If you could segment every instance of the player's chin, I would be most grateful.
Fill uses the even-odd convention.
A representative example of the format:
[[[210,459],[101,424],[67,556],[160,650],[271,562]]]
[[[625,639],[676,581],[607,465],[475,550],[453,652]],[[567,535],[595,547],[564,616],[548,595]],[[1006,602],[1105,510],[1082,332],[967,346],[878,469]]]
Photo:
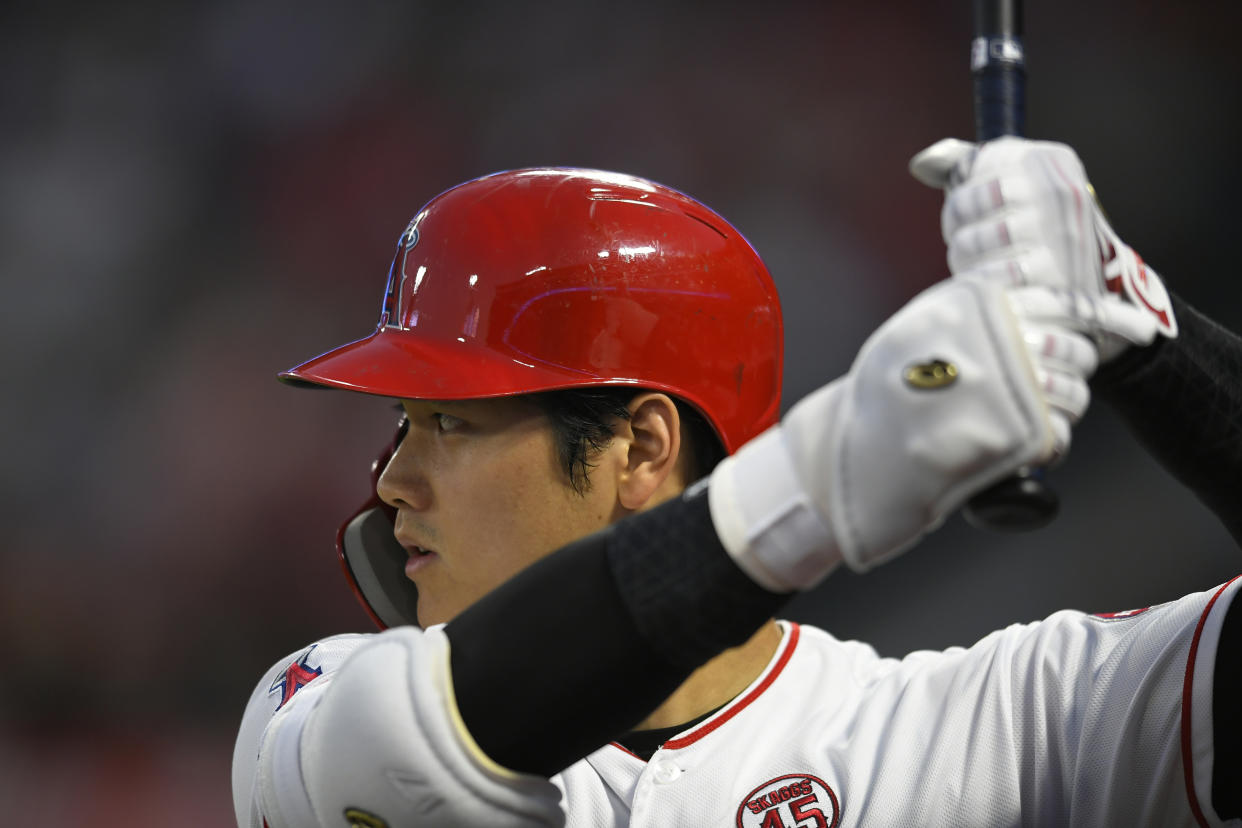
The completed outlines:
[[[420,591],[419,599],[417,607],[417,614],[419,626],[425,629],[434,625],[447,623],[459,614],[465,607],[446,606],[444,601],[436,600],[436,596],[432,594],[426,596],[427,600],[424,600],[424,592]]]
[[[486,595],[496,585],[451,583],[441,581],[437,584],[424,582],[419,588],[417,611],[419,625],[424,628],[437,624],[448,623]],[[436,586],[443,587],[436,590]]]
[[[443,623],[449,619],[444,617],[445,613],[444,608],[435,591],[425,587],[419,589],[416,610],[417,618],[419,626],[425,628],[434,624]]]
[[[418,627],[425,629],[436,624],[444,623],[444,620],[440,619],[434,611],[424,610],[421,600],[417,610]]]

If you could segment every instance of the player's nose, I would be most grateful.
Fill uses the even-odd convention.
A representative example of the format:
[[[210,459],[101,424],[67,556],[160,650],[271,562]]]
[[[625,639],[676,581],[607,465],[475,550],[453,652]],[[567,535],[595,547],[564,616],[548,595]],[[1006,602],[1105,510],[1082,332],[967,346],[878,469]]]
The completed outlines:
[[[429,483],[418,462],[418,453],[413,441],[407,434],[391,457],[377,481],[376,491],[381,500],[395,508],[405,507],[417,510],[427,509],[431,502],[431,491]]]

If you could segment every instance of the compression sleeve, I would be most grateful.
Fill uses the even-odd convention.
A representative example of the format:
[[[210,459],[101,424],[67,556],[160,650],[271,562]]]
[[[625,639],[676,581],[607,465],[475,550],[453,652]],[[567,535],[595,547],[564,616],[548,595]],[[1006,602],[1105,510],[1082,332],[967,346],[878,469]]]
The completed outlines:
[[[765,591],[743,573],[721,546],[710,517],[705,487],[698,485],[677,499],[629,518],[542,559],[476,603],[447,625],[454,686],[463,721],[484,753],[504,767],[547,777],[629,730],[677,688],[693,670],[724,649],[742,644],[790,597]]]
[[[1242,337],[1214,323],[1178,297],[1171,296],[1180,332],[1175,340],[1159,338],[1154,345],[1132,351],[1100,369],[1091,385],[1096,395],[1112,404],[1141,442],[1172,475],[1191,489],[1222,521],[1236,539],[1242,545],[1242,404]]]

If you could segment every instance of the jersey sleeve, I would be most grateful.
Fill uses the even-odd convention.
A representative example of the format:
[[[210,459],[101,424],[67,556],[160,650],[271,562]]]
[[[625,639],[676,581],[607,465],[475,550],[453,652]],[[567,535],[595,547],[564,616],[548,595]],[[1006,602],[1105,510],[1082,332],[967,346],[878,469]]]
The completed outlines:
[[[316,690],[329,682],[347,657],[371,636],[355,634],[336,636],[321,640],[286,656],[274,664],[257,683],[247,703],[235,744],[232,767],[232,786],[235,814],[239,828],[263,828],[263,817],[259,809],[256,782],[263,736],[273,722],[301,709],[302,705],[313,706],[313,693],[308,692],[313,683]]]
[[[441,629],[397,628],[377,635],[328,638],[279,662],[261,679],[247,706],[234,752],[233,783],[235,813],[240,828],[303,828],[307,826],[384,825],[394,828],[431,825],[494,826],[521,828],[563,825],[558,790],[547,779],[516,773],[494,764],[474,743],[457,712],[448,660],[448,640]]]
[[[910,654],[902,660],[882,659],[869,668],[853,743],[870,733],[876,748],[851,762],[875,768],[865,811],[880,824],[895,824],[914,802],[954,805],[923,814],[921,824],[1238,826],[1242,820],[1225,821],[1212,809],[1213,745],[1213,690],[1217,648],[1224,619],[1242,584],[1242,577],[1217,588],[1153,607],[1101,615],[1064,610],[1036,623],[1014,625],[989,635],[971,647]]]
[[[1069,611],[1057,613],[1040,623],[1000,631],[965,663],[994,676],[991,682],[1008,701],[1013,751],[1024,816],[1036,814],[1072,825],[1138,824],[1147,825],[1239,825],[1239,820],[1224,821],[1212,810],[1213,746],[1213,692],[1216,649],[1225,615],[1242,585],[1242,577],[1215,589],[1154,607],[1100,615]]]
[[[1221,587],[1148,609],[1101,615],[1062,613],[1049,619],[1049,642],[1065,642],[1066,654],[1060,657],[1044,652],[1021,678],[1028,687],[1044,686],[1043,699],[1055,694],[1064,711],[1059,735],[1064,751],[1058,768],[1065,782],[1064,792],[1076,824],[1103,824],[1123,813],[1131,824],[1177,824],[1226,825],[1211,808],[1213,756],[1212,696],[1217,644],[1223,621],[1242,581],[1235,580]],[[1074,671],[1048,683],[1034,672],[1058,663]],[[1028,710],[1035,711],[1034,697],[1026,696]]]

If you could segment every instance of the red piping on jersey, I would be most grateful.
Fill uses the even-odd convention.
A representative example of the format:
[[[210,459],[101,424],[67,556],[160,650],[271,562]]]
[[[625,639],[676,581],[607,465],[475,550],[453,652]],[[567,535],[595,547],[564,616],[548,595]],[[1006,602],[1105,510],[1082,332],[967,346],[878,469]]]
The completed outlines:
[[[635,753],[618,742],[610,742],[610,746],[617,748],[635,758],[646,763],[647,760]]]
[[[799,624],[792,622],[788,622],[790,629],[789,638],[785,648],[766,677],[738,702],[685,736],[665,742],[662,749],[679,749],[690,745],[712,732],[724,724],[761,695],[773,682],[786,666],[798,642],[800,631]]]
[[[1207,828],[1208,824],[1195,794],[1191,748],[1191,731],[1192,727],[1191,714],[1193,677],[1198,647],[1203,629],[1207,619],[1216,601],[1232,583],[1242,577],[1240,574],[1219,588],[1209,601],[1203,611],[1195,630],[1189,651],[1183,689],[1181,724],[1181,746],[1185,783],[1190,807],[1199,825]]]

